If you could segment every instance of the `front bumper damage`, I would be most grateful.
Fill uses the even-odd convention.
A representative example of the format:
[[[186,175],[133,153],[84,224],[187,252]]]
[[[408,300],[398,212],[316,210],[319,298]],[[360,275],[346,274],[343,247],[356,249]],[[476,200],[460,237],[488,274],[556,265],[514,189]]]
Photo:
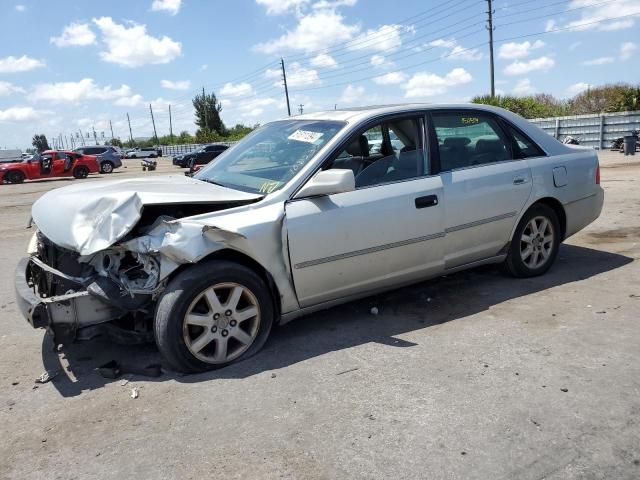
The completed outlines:
[[[51,267],[46,267],[46,274],[62,281],[74,283],[76,287],[61,295],[47,296],[40,296],[33,282],[31,273],[33,268],[41,268],[44,264],[33,256],[21,258],[18,264],[15,274],[15,287],[17,304],[23,316],[35,328],[44,328],[55,336],[55,344],[64,344],[69,343],[77,339],[90,338],[100,331],[92,327],[116,320],[127,314],[127,309],[119,307],[103,295],[105,291],[96,287],[95,279],[75,279]]]

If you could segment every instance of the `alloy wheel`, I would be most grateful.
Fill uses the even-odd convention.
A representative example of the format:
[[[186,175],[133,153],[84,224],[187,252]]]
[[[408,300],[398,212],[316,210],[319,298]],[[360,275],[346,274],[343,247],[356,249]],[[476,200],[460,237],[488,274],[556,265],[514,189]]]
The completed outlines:
[[[248,288],[236,283],[221,283],[209,287],[196,296],[187,310],[183,323],[183,338],[188,349],[197,359],[210,364],[221,364],[229,362],[243,354],[253,343],[258,333],[261,319],[260,308],[257,298]]]
[[[529,268],[534,270],[543,266],[550,259],[554,246],[554,236],[555,234],[552,222],[547,218],[543,216],[536,216],[528,222],[523,231],[520,241],[520,253],[523,263]]]

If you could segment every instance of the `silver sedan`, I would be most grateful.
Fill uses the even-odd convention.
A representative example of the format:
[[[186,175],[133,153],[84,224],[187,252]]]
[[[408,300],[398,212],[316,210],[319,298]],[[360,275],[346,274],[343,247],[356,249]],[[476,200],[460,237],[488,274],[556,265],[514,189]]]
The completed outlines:
[[[35,327],[46,327],[58,344],[112,332],[154,339],[167,362],[176,370],[191,372],[221,367],[255,354],[264,344],[274,324],[367,295],[482,264],[500,263],[517,278],[541,275],[552,266],[561,242],[598,218],[604,203],[595,151],[562,144],[515,114],[489,106],[465,105],[412,105],[366,108],[310,114],[273,122],[256,130],[193,177],[174,176],[73,185],[46,193],[35,203],[31,214],[37,230],[16,273],[16,293],[25,318]]]

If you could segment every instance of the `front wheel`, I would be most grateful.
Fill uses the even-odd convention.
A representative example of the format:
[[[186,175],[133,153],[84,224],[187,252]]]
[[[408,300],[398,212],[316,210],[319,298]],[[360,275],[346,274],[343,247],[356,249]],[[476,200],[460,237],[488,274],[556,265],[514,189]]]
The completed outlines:
[[[531,207],[525,214],[516,228],[509,250],[505,265],[508,272],[517,277],[531,277],[544,274],[551,266],[556,258],[561,240],[561,231],[557,215],[553,209],[543,204],[539,204]]]
[[[171,281],[158,303],[154,325],[154,329],[157,346],[171,367],[178,371],[192,373],[219,368],[252,356],[263,346],[270,332],[274,315],[272,300],[266,285],[256,273],[244,266],[226,261],[210,261],[190,268],[181,273]]]
[[[25,179],[25,177],[24,173],[18,170],[15,171],[7,172],[6,177],[5,177],[8,183],[16,184],[23,183]]]

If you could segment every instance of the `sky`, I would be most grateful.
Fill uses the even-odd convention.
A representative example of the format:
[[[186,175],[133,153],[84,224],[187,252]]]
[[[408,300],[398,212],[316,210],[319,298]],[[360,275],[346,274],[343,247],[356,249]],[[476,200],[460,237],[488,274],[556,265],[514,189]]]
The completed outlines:
[[[0,0],[3,21],[0,33],[0,148],[27,148],[34,133],[71,138],[95,130],[99,139],[111,137],[110,122],[116,137],[129,138],[128,113],[134,138],[153,135],[149,104],[153,109],[158,136],[169,134],[169,105],[172,112],[173,132],[196,131],[191,100],[198,91],[215,92],[222,105],[222,118],[226,125],[264,123],[287,116],[279,59],[285,62],[292,113],[316,111],[364,105],[415,102],[463,102],[490,91],[487,0],[110,0],[106,2],[59,0]],[[493,0],[496,93],[522,95],[543,92],[565,99],[598,84],[616,82],[640,83],[640,0]]]

